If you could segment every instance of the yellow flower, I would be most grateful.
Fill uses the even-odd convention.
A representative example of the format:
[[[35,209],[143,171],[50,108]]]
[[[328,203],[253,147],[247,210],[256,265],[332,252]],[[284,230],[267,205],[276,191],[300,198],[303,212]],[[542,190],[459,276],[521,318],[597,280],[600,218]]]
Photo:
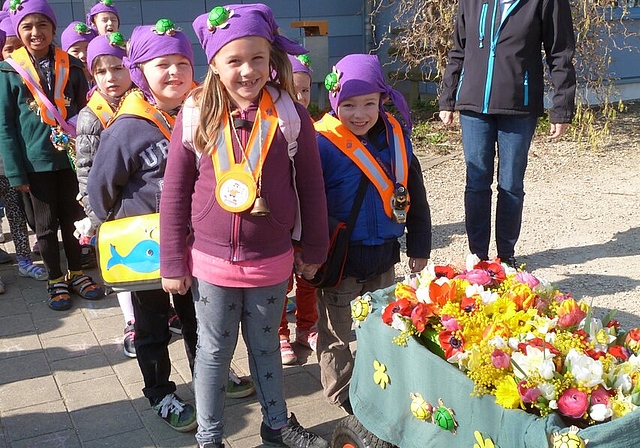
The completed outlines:
[[[477,442],[478,443],[475,443],[473,447],[476,448],[495,448],[495,446],[493,442],[490,438],[486,438],[486,440],[484,437],[480,432],[476,430],[474,433],[475,438]]]
[[[512,376],[506,376],[497,382],[495,391],[496,403],[507,409],[515,409],[519,407],[521,403],[521,401],[516,382]]]
[[[515,315],[508,320],[508,325],[512,332],[516,334],[525,334],[533,329],[534,319],[537,314],[537,309],[529,309],[525,311],[519,311],[514,314]]]
[[[509,298],[504,296],[500,296],[496,301],[491,304],[488,304],[485,308],[485,313],[489,316],[493,316],[494,320],[497,321],[505,322],[511,319],[516,313],[516,304]]]
[[[386,365],[377,361],[379,360],[374,360],[373,364],[375,371],[373,377],[375,383],[379,385],[383,390],[390,382],[389,376],[386,372]]]

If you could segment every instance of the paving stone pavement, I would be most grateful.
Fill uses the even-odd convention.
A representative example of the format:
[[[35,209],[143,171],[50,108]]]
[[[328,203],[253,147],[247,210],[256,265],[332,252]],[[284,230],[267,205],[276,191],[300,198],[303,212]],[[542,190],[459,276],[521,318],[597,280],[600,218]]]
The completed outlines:
[[[6,291],[0,298],[0,448],[95,448],[102,447],[135,448],[167,447],[178,448],[196,447],[194,432],[183,434],[174,431],[152,413],[147,401],[142,394],[142,379],[136,360],[124,357],[122,345],[124,322],[114,293],[98,301],[90,301],[74,296],[72,309],[60,313],[47,308],[45,282],[19,277],[16,262],[0,265],[0,276],[6,285]],[[323,398],[315,354],[294,342],[299,364],[285,367],[285,391],[289,411],[295,413],[301,424],[329,440],[335,426],[345,415],[339,408],[329,405]],[[262,446],[259,431],[261,419],[260,407],[254,395],[246,398],[226,400],[225,444],[227,448],[249,448]],[[174,335],[169,347],[172,364],[171,378],[177,385],[177,394],[192,404],[195,398],[190,388],[191,376],[181,338]],[[233,363],[237,373],[247,375],[249,371],[245,345],[240,337]],[[9,253],[14,254],[13,243],[0,244]],[[94,269],[86,272],[97,279],[100,274]],[[9,241],[10,236],[4,219],[5,235]]]

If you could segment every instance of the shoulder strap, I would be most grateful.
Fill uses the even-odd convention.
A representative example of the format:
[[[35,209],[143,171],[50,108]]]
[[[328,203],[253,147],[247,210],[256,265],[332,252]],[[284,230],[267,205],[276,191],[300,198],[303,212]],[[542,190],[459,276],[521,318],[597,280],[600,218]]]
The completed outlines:
[[[106,99],[96,90],[92,93],[87,105],[94,113],[102,125],[103,129],[107,127],[107,124],[113,115],[114,111],[112,107]]]
[[[72,137],[76,137],[76,129],[68,123],[62,116],[57,107],[48,99],[47,95],[43,92],[39,83],[35,81],[31,75],[12,58],[6,58],[6,62],[14,68],[18,74],[22,77],[25,83],[31,89],[29,89],[47,109],[64,131]]]
[[[346,223],[347,227],[346,231],[349,238],[350,239],[352,233],[354,228],[357,217],[361,208],[369,181],[368,177],[364,174],[362,174],[361,178],[353,205]]]

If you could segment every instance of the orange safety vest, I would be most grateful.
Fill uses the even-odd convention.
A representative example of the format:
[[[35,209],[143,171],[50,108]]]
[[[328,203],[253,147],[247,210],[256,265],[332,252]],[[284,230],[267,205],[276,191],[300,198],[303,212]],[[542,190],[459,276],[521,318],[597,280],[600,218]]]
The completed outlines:
[[[54,86],[53,90],[54,98],[54,103],[63,119],[67,119],[67,113],[64,95],[64,90],[68,81],[69,75],[69,55],[58,47],[54,47],[54,58],[55,62],[54,71]],[[36,81],[42,82],[28,52],[25,47],[21,47],[11,54],[12,59],[22,67]],[[54,116],[44,104],[35,90],[36,87],[31,85],[29,82],[25,82],[36,102],[39,108],[41,119],[43,122],[51,126],[57,126],[58,124]]]
[[[319,121],[314,124],[316,131],[323,135],[334,145],[355,163],[368,178],[381,196],[386,215],[393,219],[392,203],[397,184],[407,187],[409,168],[407,152],[400,123],[392,115],[387,113],[387,118],[392,128],[393,142],[393,152],[392,159],[395,178],[395,182],[391,179],[373,156],[362,144],[359,138],[354,134],[334,116],[327,114]]]
[[[114,110],[110,103],[96,90],[92,94],[87,104],[87,105],[94,113],[100,121],[102,125],[103,129],[106,128],[109,121],[114,114]]]
[[[175,118],[171,116],[166,112],[159,109],[151,104],[146,100],[142,91],[138,89],[134,89],[127,94],[121,102],[117,112],[107,123],[107,127],[111,125],[119,116],[127,114],[141,117],[154,123],[168,140],[171,138],[171,134],[175,123]]]

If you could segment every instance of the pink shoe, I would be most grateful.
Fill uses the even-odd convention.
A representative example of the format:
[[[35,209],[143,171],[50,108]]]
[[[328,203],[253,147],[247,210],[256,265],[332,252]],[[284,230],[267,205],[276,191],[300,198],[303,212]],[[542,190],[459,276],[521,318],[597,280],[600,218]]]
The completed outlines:
[[[302,331],[296,332],[296,341],[297,343],[309,348],[314,352],[318,351],[317,350],[317,341],[318,335],[315,330],[310,330],[306,331]]]
[[[280,339],[280,348],[281,354],[282,364],[289,365],[293,364],[297,361],[297,357],[288,339]]]

